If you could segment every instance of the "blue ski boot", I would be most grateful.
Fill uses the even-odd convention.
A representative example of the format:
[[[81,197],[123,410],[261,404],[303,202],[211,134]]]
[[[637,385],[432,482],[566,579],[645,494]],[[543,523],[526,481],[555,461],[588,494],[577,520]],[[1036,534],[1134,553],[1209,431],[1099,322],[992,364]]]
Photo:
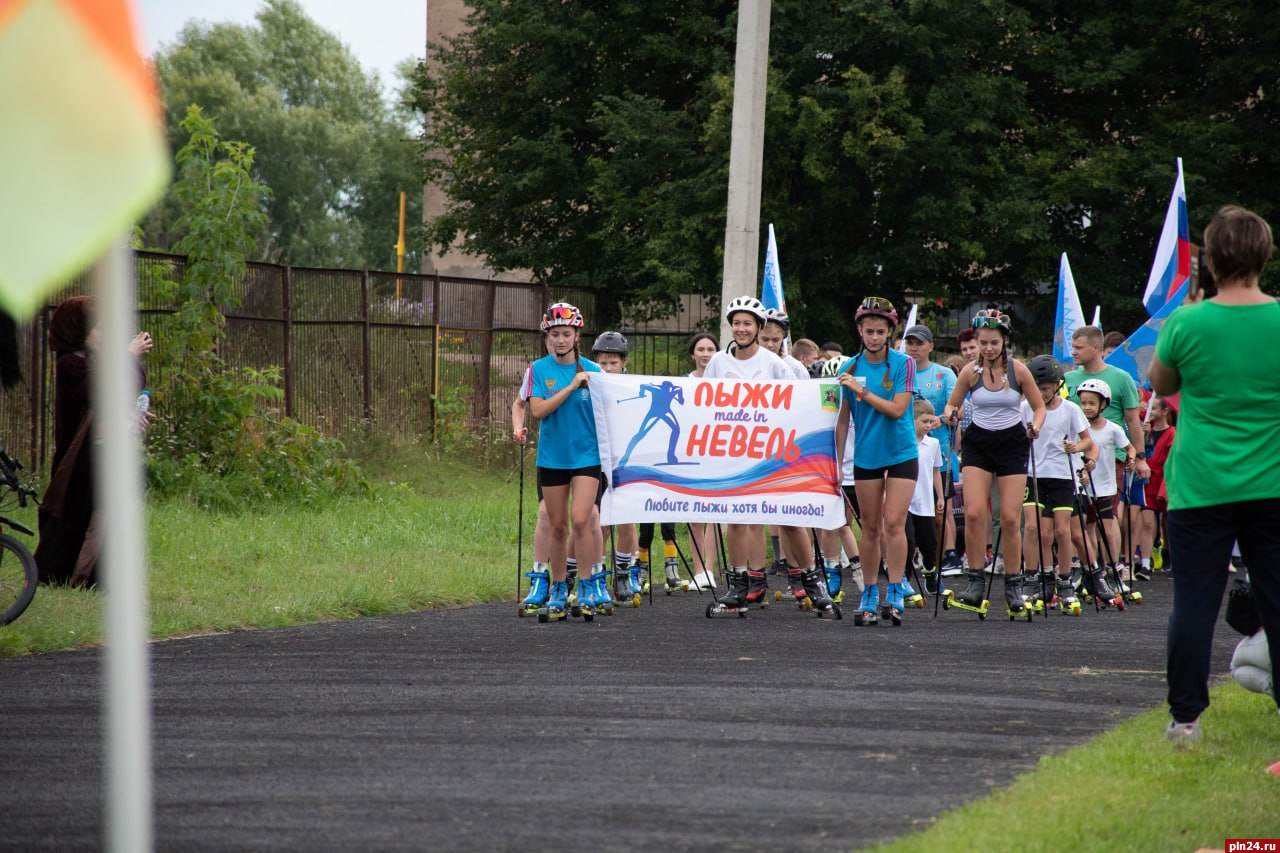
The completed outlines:
[[[916,592],[909,582],[905,575],[900,584],[902,595],[902,602],[904,606],[914,607],[920,609],[924,607],[924,601],[923,596]]]
[[[871,583],[864,587],[858,612],[854,615],[855,626],[872,625],[878,624],[879,618],[878,614],[879,606],[879,590],[877,584]]]
[[[844,595],[842,588],[842,571],[838,561],[827,560],[823,569],[827,590],[834,603],[838,604],[843,602]]]
[[[527,596],[518,607],[518,616],[535,615],[547,602],[550,590],[549,571],[531,571],[524,574],[530,579],[530,589]]]
[[[902,617],[906,601],[905,590],[910,589],[904,578],[902,583],[888,583],[885,600],[881,608],[881,619],[890,620],[894,626],[900,626],[902,622]]]
[[[564,620],[568,607],[568,587],[566,581],[551,582],[549,596],[545,605],[538,613],[538,622],[543,623]]]
[[[614,601],[609,592],[609,578],[612,572],[607,569],[602,568],[589,578],[588,582],[593,588],[593,605],[596,612],[605,615],[613,615],[614,609]]]
[[[591,579],[579,578],[576,584],[576,602],[570,605],[570,614],[575,617],[580,617],[587,621],[593,621],[598,601],[598,591],[596,583]]]
[[[633,596],[639,596],[649,591],[649,585],[644,568],[638,563],[633,563],[629,568],[629,573],[630,591]]]

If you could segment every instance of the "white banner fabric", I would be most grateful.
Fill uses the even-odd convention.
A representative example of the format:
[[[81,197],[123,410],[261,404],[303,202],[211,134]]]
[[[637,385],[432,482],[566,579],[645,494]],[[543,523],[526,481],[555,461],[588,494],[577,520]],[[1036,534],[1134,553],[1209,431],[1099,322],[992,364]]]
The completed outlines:
[[[610,483],[600,507],[602,524],[673,521],[768,524],[834,529],[845,523],[844,497],[839,488],[835,460],[834,427],[839,405],[839,385],[833,381],[697,379],[591,373],[588,378],[603,469]]]

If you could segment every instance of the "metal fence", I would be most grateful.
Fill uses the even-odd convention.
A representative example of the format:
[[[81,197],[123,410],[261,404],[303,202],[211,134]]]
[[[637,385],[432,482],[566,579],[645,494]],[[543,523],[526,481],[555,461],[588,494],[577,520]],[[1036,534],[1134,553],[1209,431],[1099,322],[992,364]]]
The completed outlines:
[[[589,322],[585,341],[603,328],[601,317],[631,340],[631,373],[676,374],[692,369],[684,344],[690,332],[717,322],[703,297],[685,297],[671,317],[641,322],[629,320],[626,294],[484,279],[359,270],[316,269],[251,262],[235,287],[241,305],[228,313],[223,356],[231,367],[283,369],[283,414],[336,436],[371,427],[390,435],[432,435],[445,423],[478,429],[491,419],[506,420],[525,366],[543,354],[538,322],[546,305],[561,300],[578,304]],[[87,275],[76,278],[19,333],[26,384],[10,391],[0,402],[0,443],[39,469],[52,453],[53,358],[44,343],[52,311],[63,298],[88,292]],[[135,261],[141,327],[153,333],[158,351],[164,349],[175,305],[164,297],[185,272],[184,256],[138,251]]]

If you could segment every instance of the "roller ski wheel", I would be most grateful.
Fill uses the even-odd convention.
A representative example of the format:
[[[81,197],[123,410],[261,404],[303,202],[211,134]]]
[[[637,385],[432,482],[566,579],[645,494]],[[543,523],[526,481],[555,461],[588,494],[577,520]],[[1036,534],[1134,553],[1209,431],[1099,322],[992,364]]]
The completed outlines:
[[[902,625],[902,611],[892,607],[888,603],[881,605],[880,614],[880,620],[889,622],[896,627]]]
[[[641,593],[635,593],[631,599],[631,605],[634,609],[638,609],[641,605],[643,599]]]
[[[845,599],[845,594],[843,590],[837,592],[833,598],[833,603],[838,604],[843,604]]]
[[[1059,598],[1057,605],[1062,614],[1077,617],[1081,616],[1082,612],[1081,604],[1078,600],[1073,598],[1069,600]]]
[[[566,612],[563,610],[550,610],[547,608],[543,608],[537,612],[537,622],[544,624],[550,622],[557,622],[566,620]]]
[[[904,606],[910,608],[923,609],[925,605],[924,597],[919,593],[914,593],[909,596],[904,596]]]

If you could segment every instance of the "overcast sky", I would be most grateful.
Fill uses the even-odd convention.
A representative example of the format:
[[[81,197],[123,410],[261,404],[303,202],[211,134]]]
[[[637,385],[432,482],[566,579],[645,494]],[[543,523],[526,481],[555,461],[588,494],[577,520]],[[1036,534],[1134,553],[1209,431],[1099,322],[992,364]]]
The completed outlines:
[[[422,0],[299,0],[307,15],[320,26],[334,34],[350,48],[366,71],[378,73],[386,92],[396,82],[394,67],[403,59],[420,57],[424,54],[426,5]],[[205,0],[135,0],[143,52],[149,56],[163,44],[172,43],[186,22],[193,18],[213,22],[253,23],[255,13],[262,5],[262,0],[219,0],[215,4]]]

